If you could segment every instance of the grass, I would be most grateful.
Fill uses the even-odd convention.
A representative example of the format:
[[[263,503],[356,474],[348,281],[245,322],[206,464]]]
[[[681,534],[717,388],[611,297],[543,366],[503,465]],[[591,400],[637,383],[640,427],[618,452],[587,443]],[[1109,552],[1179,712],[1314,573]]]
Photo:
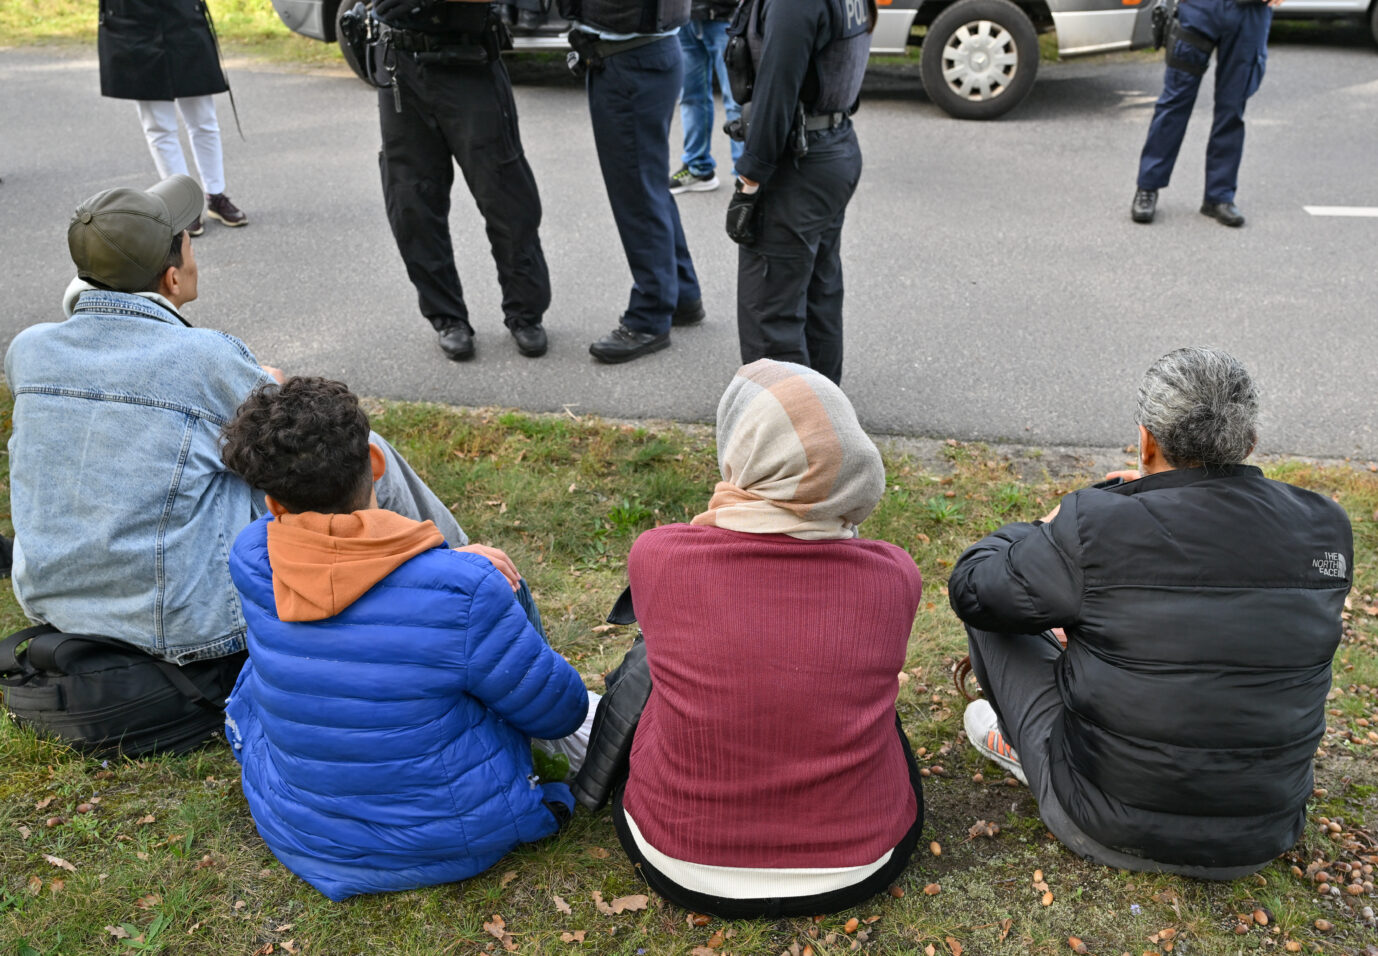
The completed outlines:
[[[1076,936],[1095,954],[1134,953],[1229,954],[1301,944],[1304,952],[1355,953],[1374,937],[1356,914],[1372,897],[1320,897],[1306,870],[1315,859],[1361,863],[1316,820],[1344,820],[1343,831],[1378,817],[1378,747],[1349,741],[1378,725],[1378,474],[1290,461],[1269,464],[1271,474],[1337,497],[1355,519],[1357,584],[1336,669],[1330,733],[1317,760],[1318,792],[1300,846],[1252,879],[1217,885],[1109,870],[1076,860],[1046,834],[1027,790],[1010,786],[959,739],[961,708],[949,678],[951,662],[963,652],[963,635],[945,600],[945,578],[964,545],[1006,520],[1036,518],[1089,475],[1051,474],[1040,457],[1000,455],[981,445],[947,442],[932,456],[898,445],[887,451],[888,489],[865,532],[906,547],[923,571],[926,594],[915,624],[898,706],[922,764],[929,767],[925,845],[940,843],[941,855],[920,851],[891,895],[822,919],[702,924],[652,895],[647,909],[604,916],[592,900],[647,892],[620,851],[607,813],[581,813],[560,836],[516,851],[486,874],[463,883],[330,904],[282,868],[259,841],[239,790],[237,766],[222,741],[182,758],[96,761],[0,721],[0,948],[2,956],[101,954],[465,954],[504,950],[483,926],[498,913],[522,953],[677,954],[880,953],[1064,953]],[[595,689],[632,640],[628,629],[598,628],[624,581],[624,560],[636,534],[659,523],[685,520],[702,508],[716,478],[714,446],[707,430],[407,404],[377,406],[373,422],[417,467],[475,540],[505,547],[531,582],[552,639]],[[0,626],[6,633],[24,622],[8,588],[0,596]],[[1268,926],[1234,927],[1258,906],[1272,914]],[[995,838],[968,836],[977,819],[1000,824]],[[1054,898],[1047,907],[1032,882],[1039,868]],[[10,400],[0,393],[0,438],[8,432]],[[0,489],[0,530],[9,531],[7,489]],[[559,913],[554,897],[568,901],[572,914]],[[582,930],[583,944],[561,941]]]

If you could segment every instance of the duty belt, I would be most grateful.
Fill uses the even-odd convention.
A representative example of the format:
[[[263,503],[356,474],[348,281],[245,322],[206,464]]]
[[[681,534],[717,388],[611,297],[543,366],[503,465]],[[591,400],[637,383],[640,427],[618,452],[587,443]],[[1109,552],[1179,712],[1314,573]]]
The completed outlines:
[[[486,38],[491,31],[487,30],[477,33],[456,33],[438,34],[392,27],[383,24],[383,34],[389,44],[397,51],[416,53],[440,52],[460,46],[484,46]]]
[[[843,125],[850,114],[844,111],[827,113],[806,115],[804,122],[804,131],[809,132],[820,131],[833,129]]]

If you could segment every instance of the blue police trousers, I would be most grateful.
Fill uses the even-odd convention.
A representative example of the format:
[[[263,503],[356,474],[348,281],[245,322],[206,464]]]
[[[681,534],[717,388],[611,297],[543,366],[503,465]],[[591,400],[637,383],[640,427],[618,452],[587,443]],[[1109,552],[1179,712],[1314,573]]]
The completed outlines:
[[[1257,0],[1184,0],[1177,10],[1181,25],[1216,43],[1214,117],[1207,149],[1204,200],[1215,203],[1234,202],[1244,139],[1244,110],[1247,99],[1260,87],[1267,59],[1267,39],[1273,10]],[[1139,189],[1157,190],[1168,186],[1202,78],[1169,64],[1141,157],[1138,178]],[[1177,39],[1173,44],[1169,59],[1181,59],[1204,71],[1211,55]]]
[[[632,275],[633,287],[621,323],[635,332],[668,333],[675,308],[700,300],[701,293],[676,204],[668,188],[670,125],[683,78],[682,54],[677,36],[668,36],[653,43],[607,56],[601,69],[591,69],[587,75],[587,92],[595,147],[613,216]]]

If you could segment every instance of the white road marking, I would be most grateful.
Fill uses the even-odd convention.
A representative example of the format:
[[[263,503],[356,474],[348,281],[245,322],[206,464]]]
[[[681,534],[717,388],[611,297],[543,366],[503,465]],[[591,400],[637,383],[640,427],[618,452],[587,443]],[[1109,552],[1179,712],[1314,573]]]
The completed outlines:
[[[1303,206],[1304,210],[1312,216],[1335,217],[1355,217],[1378,218],[1378,207],[1340,206]]]

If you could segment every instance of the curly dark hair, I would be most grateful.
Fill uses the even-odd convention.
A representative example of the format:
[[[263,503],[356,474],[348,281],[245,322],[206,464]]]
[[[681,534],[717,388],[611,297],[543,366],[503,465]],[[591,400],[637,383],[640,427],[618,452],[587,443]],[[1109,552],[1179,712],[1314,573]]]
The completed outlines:
[[[233,420],[222,429],[222,458],[226,466],[254,487],[268,493],[290,512],[347,513],[368,507],[372,481],[369,451],[369,421],[356,396],[342,383],[318,377],[292,377],[280,385],[266,384],[256,389],[238,409]]]

